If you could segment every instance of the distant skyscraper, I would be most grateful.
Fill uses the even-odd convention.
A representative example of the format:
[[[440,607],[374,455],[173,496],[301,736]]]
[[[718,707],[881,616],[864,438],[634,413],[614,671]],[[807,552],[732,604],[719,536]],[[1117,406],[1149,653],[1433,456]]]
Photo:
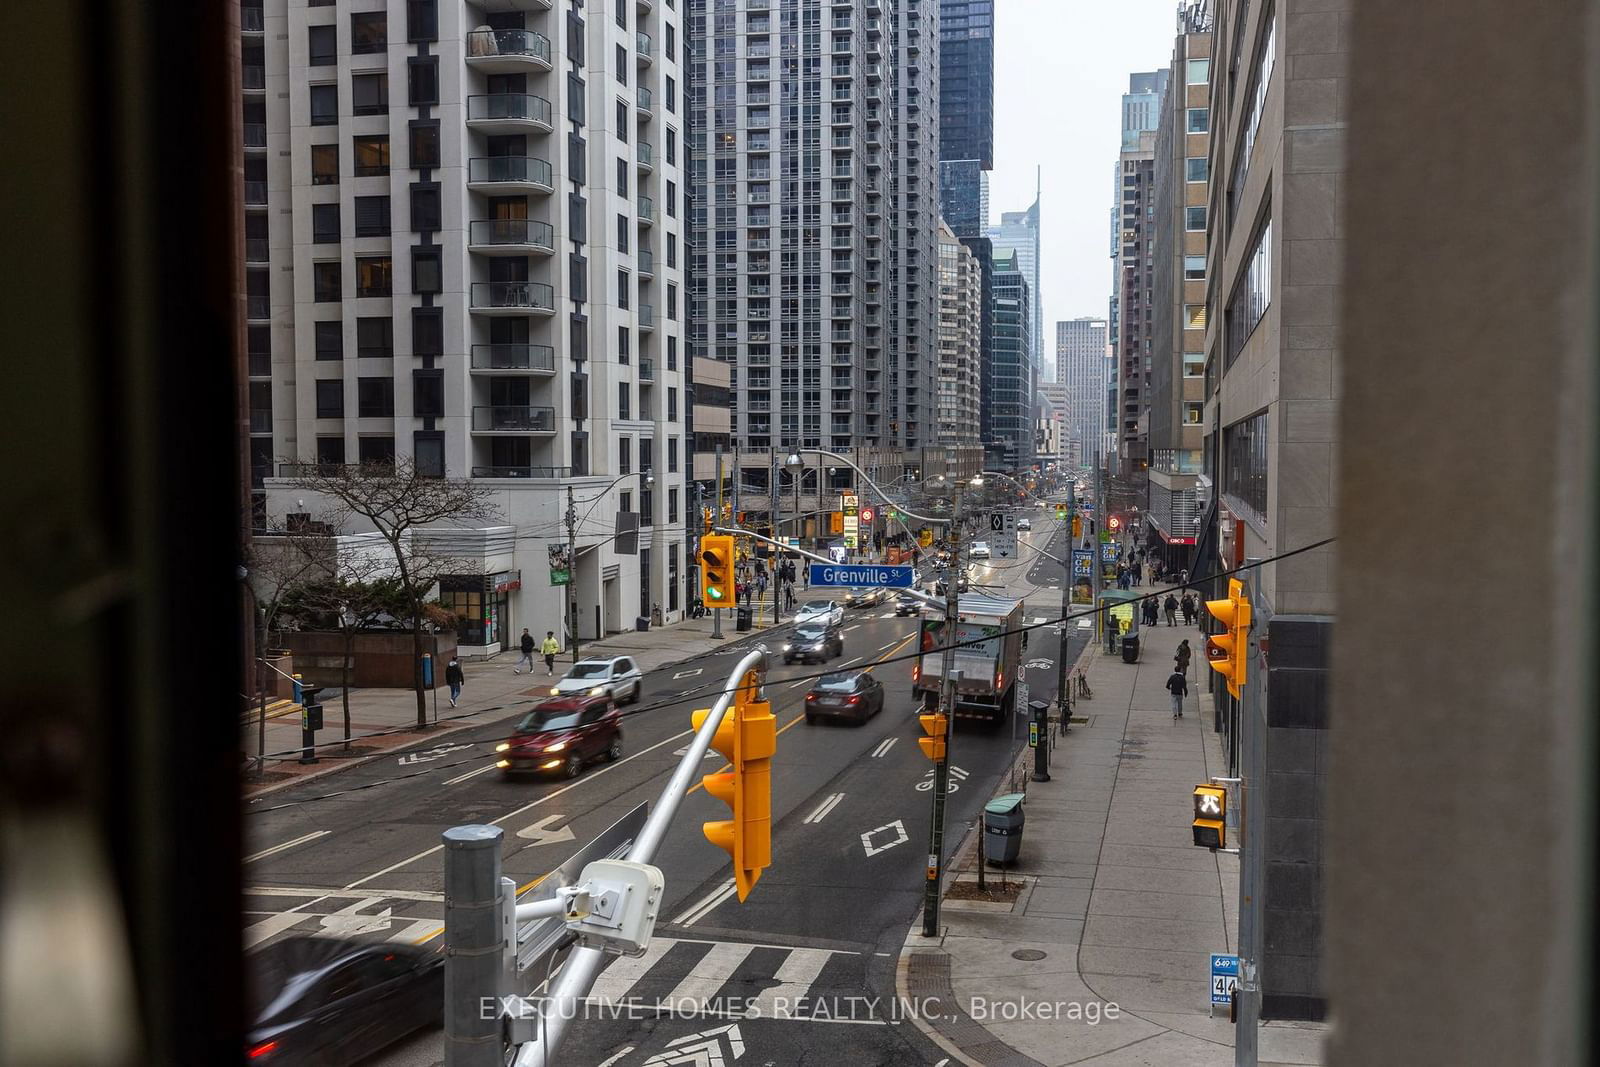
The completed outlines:
[[[1168,71],[1130,74],[1130,91],[1122,97],[1122,146],[1118,163],[1118,182],[1114,204],[1119,222],[1112,252],[1115,265],[1112,312],[1117,363],[1118,394],[1115,403],[1119,469],[1125,477],[1141,476],[1148,457],[1149,364],[1151,359],[1153,254],[1153,235],[1158,220],[1151,218],[1156,129],[1160,121],[1160,105],[1167,83]]]
[[[1005,252],[1015,252],[1018,268],[1028,282],[1032,313],[1030,321],[1030,357],[1035,368],[1043,367],[1042,302],[1040,298],[1040,200],[1037,194],[1032,206],[1024,211],[1002,213],[1000,224],[988,230],[996,260]]]
[[[939,228],[939,375],[937,393],[938,441],[945,445],[980,445],[981,347],[981,306],[983,291],[981,267],[969,246],[957,238],[943,220]]]
[[[940,122],[940,158],[944,160],[976,160],[984,172],[993,168],[993,106],[994,0],[940,0],[940,77],[939,90]]]
[[[1056,382],[1064,389],[1062,452],[1075,462],[1089,463],[1098,447],[1105,422],[1106,387],[1105,366],[1107,346],[1107,322],[1103,319],[1082,317],[1056,323]]]
[[[1034,418],[1032,346],[1030,333],[1032,316],[1030,288],[1017,251],[995,252],[993,264],[993,353],[985,374],[983,421],[985,445],[991,461],[1013,470],[1033,463]]]

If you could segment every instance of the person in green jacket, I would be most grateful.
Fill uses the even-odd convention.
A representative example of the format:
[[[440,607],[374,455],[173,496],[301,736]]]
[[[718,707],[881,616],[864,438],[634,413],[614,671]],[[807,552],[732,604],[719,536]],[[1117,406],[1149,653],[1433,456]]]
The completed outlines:
[[[547,635],[542,644],[541,651],[547,665],[547,674],[552,676],[556,657],[561,650],[552,630],[547,631]]]

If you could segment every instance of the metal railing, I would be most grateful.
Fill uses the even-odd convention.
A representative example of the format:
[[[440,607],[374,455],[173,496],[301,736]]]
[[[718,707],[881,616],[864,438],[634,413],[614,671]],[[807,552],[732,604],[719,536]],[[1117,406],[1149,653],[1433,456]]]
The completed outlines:
[[[493,156],[489,157],[474,157],[469,160],[469,182],[529,182],[553,189],[553,170],[551,164],[545,159],[529,156]]]
[[[568,466],[512,466],[475,466],[471,468],[471,477],[476,478],[547,479],[560,479],[572,476],[572,468]]]
[[[641,358],[638,362],[638,372],[639,380],[646,382],[655,380],[655,365],[653,359]]]
[[[471,289],[471,306],[475,308],[524,308],[553,311],[555,307],[552,286],[546,283],[526,281],[511,282],[474,282]]]
[[[247,300],[247,319],[262,320],[270,318],[270,297],[262,295],[248,295]]]
[[[640,86],[637,91],[636,98],[638,109],[642,112],[648,113],[653,111],[653,92],[647,87]]]
[[[638,311],[638,322],[641,327],[653,327],[655,323],[655,313],[653,305],[645,304],[640,304]]]
[[[552,126],[552,105],[547,99],[531,94],[509,93],[472,95],[468,97],[468,121],[483,120],[527,120],[540,123],[548,128]]]
[[[638,197],[638,216],[640,220],[653,223],[656,218],[655,206],[652,198],[644,196]]]
[[[268,201],[268,183],[264,181],[245,180],[244,185],[245,204],[252,206],[266,205]]]
[[[555,367],[553,346],[519,343],[486,343],[473,345],[471,349],[471,365],[474,370],[508,370],[553,371]]]
[[[267,238],[245,238],[245,261],[252,263],[263,263],[269,261],[269,243]]]
[[[260,6],[245,6],[240,8],[241,30],[248,33],[258,33],[264,31],[264,9]]]
[[[641,249],[638,254],[637,261],[637,267],[640,274],[655,274],[655,263],[653,253],[650,249]]]
[[[499,431],[554,432],[554,409],[549,407],[526,405],[499,405],[495,406],[474,406],[473,411],[473,431]]]
[[[640,141],[637,146],[637,161],[640,166],[649,168],[653,168],[654,162],[654,153],[653,146],[648,142],[644,141]]]
[[[272,410],[251,409],[249,413],[250,433],[269,433],[272,429]]]
[[[241,68],[242,88],[247,91],[264,90],[265,86],[265,71],[263,65],[245,65]]]
[[[244,147],[249,148],[265,148],[267,144],[267,128],[265,123],[243,123],[243,129]]]
[[[552,224],[532,219],[489,219],[485,220],[472,220],[469,225],[469,244],[479,246],[512,245],[519,246],[524,245],[553,250],[554,246]]]
[[[476,30],[469,32],[467,39],[467,59],[501,56],[523,56],[537,59],[549,66],[552,62],[551,42],[542,34],[526,29],[511,28]]]
[[[640,58],[653,61],[654,54],[652,37],[648,34],[641,31],[636,33],[636,51]]]

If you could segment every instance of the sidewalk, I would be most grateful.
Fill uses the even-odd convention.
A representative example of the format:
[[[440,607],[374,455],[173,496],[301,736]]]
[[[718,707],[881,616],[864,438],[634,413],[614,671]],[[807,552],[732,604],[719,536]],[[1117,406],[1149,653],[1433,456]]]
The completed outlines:
[[[294,756],[272,755],[298,751],[302,739],[299,713],[267,719],[264,751],[268,754],[266,775],[260,781],[247,766],[244,792],[247,797],[262,795],[430,740],[445,744],[453,733],[501,720],[517,706],[548,694],[548,678],[542,669],[516,676],[511,672],[518,655],[510,651],[488,659],[462,660],[466,680],[459,708],[451,709],[447,686],[426,694],[429,729],[417,730],[414,692],[408,689],[351,689],[351,747],[347,753],[338,742],[343,736],[343,709],[339,696],[323,696],[324,728],[317,735],[319,762],[301,765]],[[579,645],[583,659],[630,655],[645,673],[729,648],[741,647],[771,625],[770,602],[764,615],[758,611],[755,630],[741,635],[735,631],[735,611],[723,611],[723,640],[712,640],[713,621],[710,615],[646,632],[624,632]],[[258,724],[253,716],[241,725],[241,750],[252,760],[258,751]],[[555,677],[560,677],[573,663],[569,648],[557,659]]]
[[[899,993],[904,998],[939,997],[944,1017],[918,1019],[918,1025],[959,1062],[983,1065],[1232,1065],[1233,1026],[1225,1014],[1210,1015],[1208,954],[1237,949],[1238,858],[1193,847],[1190,828],[1192,788],[1226,769],[1211,719],[1211,701],[1200,673],[1207,671],[1196,627],[1144,627],[1141,661],[1129,666],[1092,643],[1081,656],[1094,696],[1076,704],[1073,730],[1052,752],[1050,782],[1028,783],[1021,857],[1005,876],[1023,885],[1014,903],[946,899],[942,906],[943,937],[936,945],[921,937],[920,917],[910,931],[900,958]],[[1259,1037],[1261,1064],[1319,1064],[1326,1027],[1306,1024],[1266,1024]],[[1186,637],[1193,650],[1185,718],[1173,721],[1165,685],[1178,642]],[[952,866],[956,881],[975,881],[975,840],[970,832]],[[1025,770],[1013,777],[1026,781],[1033,753],[1024,749]],[[990,867],[990,886],[998,882],[999,869]]]

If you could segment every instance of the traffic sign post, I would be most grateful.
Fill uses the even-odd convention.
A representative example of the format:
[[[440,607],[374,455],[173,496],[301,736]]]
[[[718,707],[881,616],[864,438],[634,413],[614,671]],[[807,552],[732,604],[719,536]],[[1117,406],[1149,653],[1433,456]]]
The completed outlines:
[[[991,554],[994,558],[1007,559],[1015,558],[1018,553],[1016,518],[1012,512],[988,512],[984,518],[984,525],[987,531]]]
[[[874,587],[911,588],[915,583],[914,567],[907,566],[857,565],[811,563],[809,570],[810,585],[814,587]]]

